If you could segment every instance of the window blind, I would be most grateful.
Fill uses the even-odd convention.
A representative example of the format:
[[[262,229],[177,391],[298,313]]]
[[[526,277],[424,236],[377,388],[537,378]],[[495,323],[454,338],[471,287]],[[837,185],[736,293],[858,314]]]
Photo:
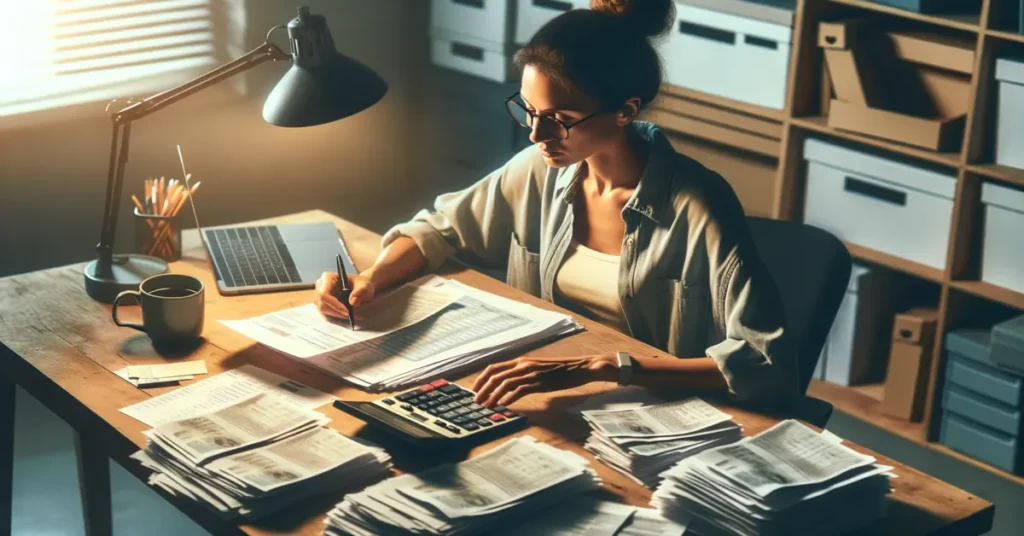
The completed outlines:
[[[174,86],[208,70],[225,60],[218,43],[216,0],[4,0],[0,5],[0,48],[6,59],[0,66],[0,117],[120,97],[145,96]]]

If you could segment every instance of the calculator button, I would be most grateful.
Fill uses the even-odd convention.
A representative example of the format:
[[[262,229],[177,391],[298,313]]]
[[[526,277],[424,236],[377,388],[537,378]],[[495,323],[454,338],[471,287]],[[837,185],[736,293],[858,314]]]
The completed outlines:
[[[478,419],[482,418],[482,415],[478,412],[474,412],[476,411],[466,414],[467,417],[475,420]]]
[[[462,429],[463,428],[468,431],[472,431],[477,429],[480,427],[474,422],[469,422],[467,423],[462,425]]]
[[[435,391],[433,392],[439,395],[432,400],[439,402],[441,404],[447,404],[454,400],[449,396]]]
[[[403,404],[399,407],[402,409],[408,411],[413,411],[413,407],[408,404]]]
[[[456,408],[455,413],[458,415],[465,415],[472,412],[467,408],[463,407],[461,407],[457,409]]]
[[[505,417],[509,419],[513,419],[519,416],[519,415],[511,411],[507,411],[501,414],[505,416]]]
[[[428,403],[429,405],[428,401],[423,403],[417,404],[415,406],[416,408],[421,410],[425,410],[429,408]]]
[[[500,414],[495,413],[489,416],[489,419],[495,422],[500,422],[506,420],[505,417]]]
[[[430,414],[436,416],[440,415],[442,412],[437,408],[429,408],[425,411]]]
[[[429,385],[424,385],[418,388],[419,393],[427,393],[432,391],[436,388],[434,386],[427,384]]]
[[[384,398],[386,399],[382,399],[383,404],[392,405],[396,404],[395,400],[388,398]]]
[[[486,418],[481,418],[476,421],[476,423],[482,427],[488,427],[493,425],[492,421]]]
[[[508,411],[509,411],[506,407],[498,405],[499,406],[495,406],[492,408],[494,412],[499,413],[504,413]]]
[[[408,401],[413,398],[419,395],[415,392],[406,392],[408,393],[403,393],[396,396],[394,398],[399,401],[404,402]]]
[[[451,420],[459,416],[458,414],[453,411],[449,411],[451,412],[444,413],[440,415],[440,417],[447,420]]]
[[[436,407],[440,405],[437,401],[428,401],[423,404],[423,407],[428,409]]]
[[[478,404],[474,403],[470,403],[472,404],[467,404],[466,407],[467,407],[473,411],[480,411],[484,408]]]
[[[439,388],[439,391],[449,394],[462,391],[461,387],[455,384],[449,384]]]
[[[481,415],[485,417],[489,417],[491,415],[495,413],[491,410],[486,408],[482,408],[484,409],[478,410]]]
[[[435,390],[430,392],[425,395],[428,399],[432,400],[436,400],[446,398],[446,395]]]
[[[433,424],[442,428],[447,428],[447,424],[445,421],[441,420],[435,420]]]
[[[464,416],[459,416],[452,419],[451,418],[451,422],[458,425],[462,425],[466,423],[471,422],[471,420]]]
[[[424,402],[428,400],[426,397],[422,396],[418,396],[406,401],[408,402],[415,405],[415,404],[419,404]]]
[[[436,388],[439,388],[448,385],[449,383],[447,380],[443,379],[439,379],[434,381],[429,384],[430,385]]]

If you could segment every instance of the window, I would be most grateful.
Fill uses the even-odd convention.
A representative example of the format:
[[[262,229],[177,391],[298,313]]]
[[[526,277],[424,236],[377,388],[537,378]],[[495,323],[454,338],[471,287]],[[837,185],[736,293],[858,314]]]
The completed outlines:
[[[144,97],[186,81],[241,53],[241,27],[245,26],[242,0],[1,0],[0,5],[0,50],[4,55],[0,75],[0,118],[87,103],[97,103],[120,97],[137,96]]]

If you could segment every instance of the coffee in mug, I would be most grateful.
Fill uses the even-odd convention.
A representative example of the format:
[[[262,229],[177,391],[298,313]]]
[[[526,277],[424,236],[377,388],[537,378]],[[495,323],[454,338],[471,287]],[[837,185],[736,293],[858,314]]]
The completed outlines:
[[[146,333],[152,340],[155,345],[179,345],[193,342],[201,336],[203,328],[205,303],[203,282],[196,278],[181,274],[160,274],[144,280],[140,285],[138,291],[123,291],[115,298],[112,308],[112,315],[115,325],[132,328]],[[142,307],[142,324],[121,322],[118,317],[118,307],[121,301],[132,298]]]

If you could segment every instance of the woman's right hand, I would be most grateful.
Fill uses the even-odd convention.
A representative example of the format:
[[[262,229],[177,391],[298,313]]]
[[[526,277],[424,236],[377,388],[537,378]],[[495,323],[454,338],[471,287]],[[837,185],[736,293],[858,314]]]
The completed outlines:
[[[338,273],[324,272],[316,282],[314,294],[314,302],[321,314],[343,319],[348,319],[348,314],[346,308],[336,296],[339,280]],[[353,307],[364,306],[372,302],[375,296],[375,286],[368,277],[361,275],[348,275],[348,284],[352,291],[349,298],[349,304]]]

